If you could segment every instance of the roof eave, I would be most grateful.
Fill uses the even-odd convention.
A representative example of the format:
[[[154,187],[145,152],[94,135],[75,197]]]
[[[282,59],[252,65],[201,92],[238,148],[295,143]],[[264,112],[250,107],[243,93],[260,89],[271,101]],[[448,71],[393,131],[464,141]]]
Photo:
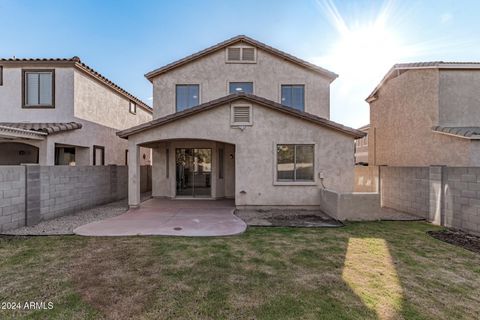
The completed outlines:
[[[330,120],[295,110],[279,104],[270,100],[253,95],[248,94],[236,93],[203,104],[188,110],[173,114],[124,130],[116,132],[118,136],[127,140],[129,136],[141,132],[147,129],[163,125],[192,115],[201,112],[206,111],[218,106],[233,102],[237,100],[242,99],[273,109],[321,126],[326,127],[341,133],[351,136],[356,139],[364,137],[366,133],[362,131],[344,126],[336,123]]]

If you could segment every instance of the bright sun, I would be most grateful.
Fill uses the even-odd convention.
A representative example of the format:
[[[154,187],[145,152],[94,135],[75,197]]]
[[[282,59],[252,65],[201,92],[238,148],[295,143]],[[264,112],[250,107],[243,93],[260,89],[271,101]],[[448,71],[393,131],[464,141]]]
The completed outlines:
[[[329,55],[326,59],[328,64],[333,66],[341,75],[353,79],[365,78],[366,74],[377,77],[384,73],[394,64],[406,56],[410,56],[413,52],[408,52],[408,47],[404,46],[393,31],[387,26],[387,21],[390,21],[391,2],[387,2],[372,21],[358,21],[352,26],[348,25],[338,11],[332,1],[326,0],[321,3],[323,8],[331,22],[339,34],[339,38],[333,46]]]

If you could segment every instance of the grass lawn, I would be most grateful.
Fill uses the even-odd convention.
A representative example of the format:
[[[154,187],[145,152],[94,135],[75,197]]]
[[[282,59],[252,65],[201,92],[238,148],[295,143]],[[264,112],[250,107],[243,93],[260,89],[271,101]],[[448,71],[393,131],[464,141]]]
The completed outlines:
[[[425,231],[440,229],[423,222],[373,222],[350,224],[343,228],[328,229],[286,228],[250,228],[244,235],[221,238],[134,237],[124,238],[42,237],[0,239],[0,302],[51,301],[54,305],[53,310],[0,310],[0,319],[16,318],[39,319],[95,319],[99,318],[120,319],[124,318],[145,319],[401,319],[472,319],[480,316],[480,255],[429,237]]]

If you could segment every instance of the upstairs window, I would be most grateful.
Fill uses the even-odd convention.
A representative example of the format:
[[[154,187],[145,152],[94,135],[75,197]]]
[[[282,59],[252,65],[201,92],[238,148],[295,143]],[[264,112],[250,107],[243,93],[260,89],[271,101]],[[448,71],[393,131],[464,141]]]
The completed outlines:
[[[255,63],[256,61],[256,48],[252,47],[244,46],[231,46],[233,47],[228,47],[226,51],[226,61],[232,63]]]
[[[305,96],[304,89],[304,85],[281,85],[281,104],[285,106],[290,107],[304,112]]]
[[[246,93],[253,94],[253,83],[251,82],[230,82],[229,85],[229,94],[242,92]]]
[[[133,114],[136,114],[136,103],[132,101],[130,101],[129,108],[129,112]]]
[[[29,107],[34,108],[54,108],[54,83],[55,75],[54,70],[24,70],[22,79],[23,81],[23,106],[27,108]]]
[[[195,106],[199,104],[199,84],[191,84],[187,85],[176,85],[176,111],[179,112],[190,108]]]

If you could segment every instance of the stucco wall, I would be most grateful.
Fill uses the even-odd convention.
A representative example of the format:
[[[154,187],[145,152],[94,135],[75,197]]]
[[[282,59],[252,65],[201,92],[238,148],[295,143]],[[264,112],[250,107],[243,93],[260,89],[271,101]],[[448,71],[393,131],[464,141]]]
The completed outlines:
[[[175,84],[200,84],[200,104],[229,94],[228,87],[229,82],[254,82],[254,94],[280,103],[280,89],[282,84],[305,84],[305,111],[329,119],[329,107],[330,95],[329,88],[330,80],[312,71],[281,59],[262,50],[257,49],[257,63],[253,64],[237,63],[225,63],[226,55],[223,49],[188,64],[168,72],[153,79],[154,118],[158,118],[175,112]]]
[[[378,192],[378,184],[379,180],[378,171],[378,166],[360,166],[356,165],[354,170],[355,174],[355,181],[354,192]]]
[[[115,92],[92,78],[81,71],[75,69],[74,74],[74,82],[75,86],[74,95],[75,107],[74,116],[77,118],[100,124],[110,128],[121,130],[152,120],[152,115],[139,106],[137,106],[136,114],[129,113],[129,99]]]
[[[470,164],[470,142],[465,139],[461,139],[432,132],[431,127],[439,124],[439,70],[432,69],[430,70],[409,70],[385,83],[379,90],[377,99],[370,104],[369,157],[370,163],[375,165],[406,166],[453,165],[459,166]]]
[[[17,67],[3,66],[3,84],[0,88],[0,106],[1,122],[67,122],[72,121],[73,113],[73,68],[64,68],[40,67],[33,65],[26,65],[22,67]],[[55,108],[46,109],[22,108],[22,69],[55,69]]]
[[[230,127],[230,104],[223,106],[182,119],[129,137],[130,143],[135,144],[174,139],[193,139],[218,141],[235,145],[235,197],[237,205],[319,205],[319,189],[321,185],[318,175],[321,171],[324,177],[324,184],[328,188],[342,192],[353,192],[353,182],[354,178],[353,169],[353,138],[334,130],[325,128],[300,119],[271,110],[261,106],[253,105],[253,127],[247,127],[244,131]],[[275,185],[274,177],[275,161],[275,145],[284,143],[315,144],[315,181],[313,185]],[[154,160],[154,173],[159,158],[155,152]],[[153,173],[154,180],[158,178],[158,174]],[[174,175],[169,178],[174,180]]]
[[[440,115],[439,124],[445,126],[479,126],[480,122],[480,70],[456,70],[440,69],[440,82],[439,103]]]

